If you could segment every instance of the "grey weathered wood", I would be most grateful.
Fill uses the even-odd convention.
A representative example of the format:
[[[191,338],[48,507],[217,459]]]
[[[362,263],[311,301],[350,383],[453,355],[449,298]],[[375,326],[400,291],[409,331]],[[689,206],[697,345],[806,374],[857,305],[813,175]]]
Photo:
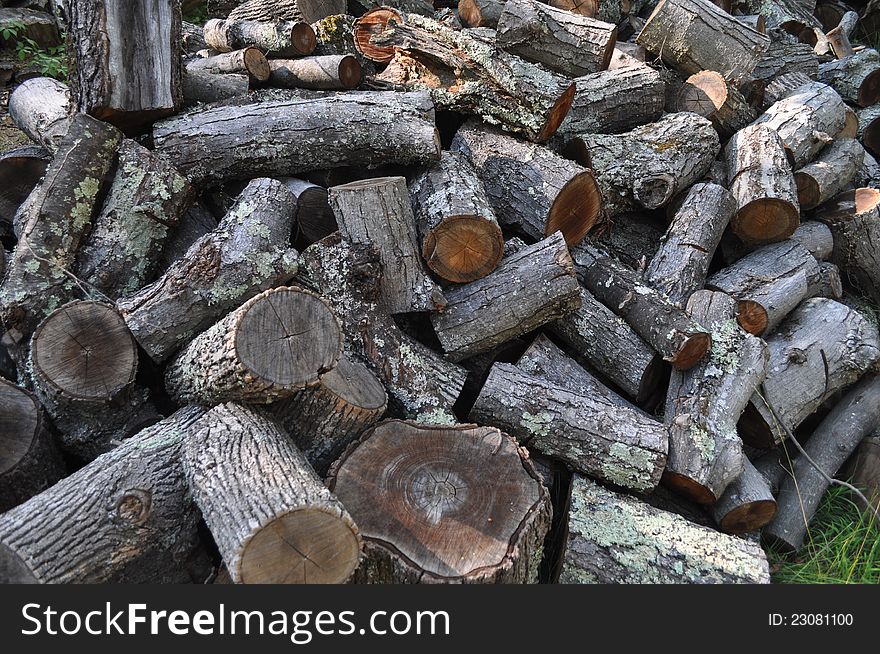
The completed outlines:
[[[204,31],[203,26],[183,21],[181,25],[181,41],[184,53],[190,55],[194,55],[199,51],[207,49],[207,44],[204,38]]]
[[[742,474],[731,483],[712,508],[712,515],[723,532],[739,535],[757,531],[770,522],[776,514],[777,504],[767,480],[753,465],[749,460],[744,458],[744,468]]]
[[[801,73],[811,80],[816,80],[818,76],[818,57],[810,45],[792,40],[780,39],[774,39],[751,75],[756,79],[749,93],[750,100],[756,105],[764,109],[780,98],[773,98],[771,103],[765,99],[765,91],[775,80],[793,73]]]
[[[210,103],[217,102],[246,95],[249,90],[250,82],[247,75],[232,73],[215,73],[205,70],[200,70],[196,68],[186,68],[182,80],[184,104],[190,106],[199,103]]]
[[[801,208],[806,210],[813,209],[846,188],[853,180],[864,163],[865,149],[856,139],[837,139],[822,151],[814,161],[795,172],[795,179]]]
[[[342,14],[346,12],[346,0],[231,0],[236,6],[227,12],[231,19],[271,22],[286,20],[299,20],[311,23],[331,15]],[[229,2],[229,0],[220,0],[220,2]]]
[[[291,60],[270,60],[271,73],[269,82],[272,86],[286,88],[300,88],[320,90],[349,90],[355,88],[361,81],[361,64],[354,55],[325,55]]]
[[[316,40],[314,31],[308,23],[291,21],[277,22],[265,22],[235,19],[226,20],[212,19],[204,25],[204,36],[208,47],[221,52],[229,52],[254,47],[275,58],[303,56],[309,55],[315,50]]]
[[[269,78],[271,73],[268,61],[263,53],[257,48],[248,47],[243,49],[221,53],[213,51],[210,55],[189,60],[186,65],[186,72],[203,73],[209,73],[217,75],[232,74],[238,75],[243,74],[247,75],[250,81],[257,83],[266,82]]]
[[[633,269],[641,271],[645,269],[658,250],[667,228],[667,224],[655,214],[647,211],[631,212],[615,216],[613,220],[588,241],[586,247],[598,248]],[[667,207],[667,212],[671,211],[677,202]]]
[[[66,84],[50,77],[37,77],[26,80],[9,95],[8,108],[9,115],[18,128],[27,134],[31,139],[51,152],[55,152],[60,142],[67,132],[73,110],[70,90]]]
[[[880,54],[873,48],[865,47],[857,52],[843,58],[824,63],[819,66],[819,80],[830,85],[847,101],[862,107],[872,106],[880,99]]]
[[[766,109],[776,102],[784,98],[806,85],[810,84],[814,80],[810,76],[803,72],[797,71],[783,73],[775,77],[769,82],[764,90],[762,102],[762,108]]]
[[[818,278],[812,285],[810,289],[810,297],[824,297],[834,299],[840,299],[843,295],[843,283],[840,270],[838,266],[829,262],[820,262],[820,269]]]

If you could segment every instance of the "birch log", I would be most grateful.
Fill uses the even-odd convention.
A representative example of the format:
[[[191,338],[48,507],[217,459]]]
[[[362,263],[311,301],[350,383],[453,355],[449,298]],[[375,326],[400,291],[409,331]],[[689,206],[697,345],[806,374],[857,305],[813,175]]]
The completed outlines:
[[[8,102],[8,112],[14,123],[34,141],[51,152],[55,152],[69,127],[73,111],[70,89],[66,84],[49,77],[38,77],[26,80],[10,94]]]
[[[204,36],[208,47],[221,52],[229,52],[246,48],[256,48],[270,55],[274,58],[304,56],[310,55],[316,47],[316,38],[314,30],[308,23],[291,21],[275,22],[263,22],[233,19],[226,20],[212,19],[204,25]]]

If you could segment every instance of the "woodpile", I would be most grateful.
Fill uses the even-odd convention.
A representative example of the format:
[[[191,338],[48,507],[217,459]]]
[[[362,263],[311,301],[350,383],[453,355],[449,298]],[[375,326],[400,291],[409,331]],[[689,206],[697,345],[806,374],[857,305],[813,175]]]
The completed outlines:
[[[826,489],[849,469],[868,509],[877,501],[880,375],[880,56],[858,37],[870,20],[839,2],[810,7],[794,2],[483,0],[425,1],[209,0],[205,25],[183,22],[178,0],[71,0],[11,11],[26,22],[27,36],[51,48],[65,30],[71,57],[68,83],[9,65],[8,116],[29,144],[0,150],[0,581],[59,583],[562,583],[769,583],[766,546],[800,549]]]

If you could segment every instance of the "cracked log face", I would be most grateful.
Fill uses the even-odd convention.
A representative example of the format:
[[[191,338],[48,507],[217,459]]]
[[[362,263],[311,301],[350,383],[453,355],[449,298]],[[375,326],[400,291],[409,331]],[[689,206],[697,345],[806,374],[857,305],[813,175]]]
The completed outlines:
[[[395,46],[391,45],[376,45],[371,42],[372,37],[383,33],[390,20],[399,23],[403,22],[403,17],[397,10],[383,6],[374,8],[367,12],[355,22],[353,34],[355,47],[365,58],[378,63],[389,63],[394,57]]]

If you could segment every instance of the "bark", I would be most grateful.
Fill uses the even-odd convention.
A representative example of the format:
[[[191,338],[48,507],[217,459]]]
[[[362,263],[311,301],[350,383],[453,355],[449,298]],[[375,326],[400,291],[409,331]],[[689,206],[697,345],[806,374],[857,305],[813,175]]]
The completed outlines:
[[[735,86],[725,80],[721,74],[715,71],[702,71],[690,76],[686,81],[678,97],[677,107],[679,111],[688,111],[709,119],[721,136],[729,137],[756,119],[757,113]]]
[[[756,245],[781,241],[792,235],[799,225],[800,217],[796,185],[791,167],[787,161],[783,138],[767,123],[756,123],[745,128],[733,136],[726,145],[724,153],[730,182],[729,188],[737,203],[737,211],[731,222],[731,229],[736,236],[749,245]]]
[[[813,81],[807,74],[797,71],[781,74],[768,83],[763,95],[762,108],[766,109],[778,101],[790,95],[802,87],[809,84]]]
[[[765,109],[772,103],[764,99],[765,89],[781,76],[797,73],[803,74],[811,80],[816,80],[818,76],[818,58],[812,47],[807,44],[780,39],[773,40],[752,74],[755,81],[750,87],[749,98],[755,106],[760,106]]]
[[[843,284],[839,267],[833,263],[825,262],[820,262],[820,268],[819,277],[811,287],[810,292],[810,297],[824,297],[832,299],[840,299],[843,295]]]
[[[548,492],[530,463],[527,452],[508,436],[493,428],[471,425],[429,426],[390,420],[368,431],[333,467],[328,484],[351,511],[365,538],[365,555],[354,581],[361,583],[536,583],[545,534],[549,531],[552,511]]]
[[[212,103],[243,96],[248,93],[250,84],[248,76],[243,74],[219,74],[193,68],[187,68],[183,76],[183,87],[184,105],[190,106],[200,103]]]
[[[865,48],[849,56],[819,65],[819,80],[831,86],[847,101],[862,107],[868,107],[880,101],[880,55],[874,48]]]
[[[817,159],[795,173],[795,181],[797,186],[799,202],[802,209],[814,209],[846,188],[853,180],[864,163],[865,149],[856,139],[838,139],[821,151]]]
[[[236,6],[227,13],[229,17],[236,20],[246,20],[270,22],[296,20],[311,23],[332,15],[346,13],[346,0],[235,0]]]
[[[313,53],[315,56],[342,55],[353,55],[357,57],[364,70],[364,74],[375,72],[375,67],[371,61],[363,56],[355,46],[354,37],[354,27],[357,19],[353,16],[345,14],[332,15],[313,23],[312,27],[316,34],[316,47]]]
[[[870,154],[865,151],[864,161],[863,165],[857,174],[853,182],[856,187],[865,187],[880,188],[880,163]],[[0,156],[0,166],[2,166],[2,156]],[[0,178],[2,178],[2,172],[0,172]]]
[[[268,61],[261,51],[256,48],[249,47],[235,51],[215,54],[206,57],[190,60],[186,66],[186,73],[210,73],[215,75],[236,74],[244,74],[255,83],[265,82],[269,80],[271,72]]]
[[[701,179],[709,169],[719,152],[720,146],[718,135],[709,120],[692,113],[677,113],[663,117],[658,121],[619,135],[595,134],[580,134],[570,141],[567,147],[567,154],[580,164],[593,170],[604,200],[605,211],[611,216],[637,209],[656,209],[666,205],[673,197]]]
[[[489,275],[500,264],[504,247],[504,238],[482,183],[469,160],[459,153],[443,152],[440,161],[420,174],[410,186],[411,200],[422,245],[421,252],[429,268],[436,274],[449,281],[463,283],[475,281]]]
[[[354,55],[330,55],[288,60],[274,60],[270,62],[271,73],[269,82],[272,86],[286,88],[301,88],[321,90],[349,90],[358,86],[361,80],[361,64]]]
[[[767,480],[752,464],[748,459],[744,459],[744,469],[741,475],[730,484],[712,509],[712,515],[722,531],[730,534],[739,535],[750,533],[759,530],[772,521],[777,511],[777,504]]]
[[[200,51],[209,48],[204,37],[204,30],[202,26],[183,21],[181,27],[181,41],[184,53],[190,55],[194,55]]]
[[[813,298],[803,302],[767,341],[770,351],[769,373],[762,392],[753,397],[739,424],[740,435],[749,445],[766,448],[785,439],[788,431],[792,431],[838,391],[854,383],[880,359],[880,337],[875,326],[870,323],[858,312],[836,301],[823,298]]]
[[[310,245],[332,234],[339,229],[336,218],[329,204],[329,195],[326,188],[295,178],[287,178],[281,180],[297,200],[296,217],[295,221],[296,239]]]
[[[458,4],[458,14],[463,25],[471,28],[484,27],[494,29],[497,25],[506,3],[506,0],[460,0]]]
[[[25,81],[12,92],[8,101],[8,112],[16,126],[26,134],[35,142],[53,153],[57,150],[70,125],[73,111],[70,90],[67,85],[50,77],[36,77]]]
[[[176,583],[192,581],[187,569],[187,561],[199,544],[198,529],[199,513],[192,501],[180,461],[182,445],[187,428],[205,412],[202,408],[188,407],[157,424],[13,510],[0,516],[0,569],[5,581],[23,583]]]
[[[880,104],[863,109],[858,113],[859,125],[858,137],[860,138],[865,148],[875,156],[880,157]]]
[[[183,345],[227,313],[261,292],[289,281],[297,272],[297,253],[289,247],[295,199],[279,181],[256,178],[245,188],[233,207],[214,231],[201,238],[160,278],[134,295],[119,299],[117,304],[135,338],[155,362],[162,363]]]
[[[405,164],[427,163],[438,160],[440,149],[430,98],[424,93],[359,93],[312,100],[285,100],[261,102],[240,106],[218,107],[173,118],[156,126],[153,135],[157,151],[166,153],[177,167],[195,183],[252,178],[257,175],[291,176],[304,171],[349,166],[368,166],[391,162]]]
[[[831,230],[824,224],[816,220],[805,220],[788,239],[798,242],[810,252],[818,262],[825,261],[831,257],[834,243]],[[729,232],[722,238],[720,251],[724,264],[731,265],[757,248],[747,246]]]
[[[212,19],[204,25],[204,36],[208,47],[221,52],[228,52],[254,47],[275,58],[305,56],[310,55],[316,47],[316,35],[309,23],[289,21],[279,22],[262,22],[234,19],[226,20]]]
[[[209,210],[201,203],[196,203],[186,213],[182,215],[177,225],[171,232],[162,251],[158,265],[158,270],[167,270],[179,259],[185,256],[190,247],[197,241],[217,227],[217,221]]]
[[[572,488],[567,546],[560,579],[560,583],[770,583],[769,568],[765,553],[759,545],[697,525],[678,515],[655,508],[633,497],[609,491],[580,475],[575,475]]]
[[[880,438],[876,430],[872,436],[864,438],[847,466],[845,477],[861,490],[868,502],[857,496],[853,496],[852,500],[857,503],[863,511],[869,510],[869,506],[874,507],[874,511],[880,511]]]
[[[640,271],[645,269],[647,265],[656,254],[666,231],[666,225],[649,212],[621,214],[615,217],[613,222],[600,233],[591,238],[586,247],[595,247],[605,252],[627,266]]]
[[[451,150],[463,154],[471,161],[482,181],[490,203],[501,226],[523,234],[533,240],[539,240],[561,230],[569,246],[579,243],[595,225],[603,221],[602,195],[591,171],[563,158],[547,148],[519,140],[475,121],[469,121],[459,129],[452,143]]]
[[[24,146],[0,154],[0,231],[11,230],[15,214],[44,176],[51,158],[49,151],[37,146]]]
[[[558,233],[505,259],[495,272],[482,279],[446,292],[450,303],[442,313],[433,315],[430,320],[448,358],[456,362],[487,351],[509,340],[523,335],[559,318],[576,309],[580,304],[580,291],[573,263],[562,235]]]

